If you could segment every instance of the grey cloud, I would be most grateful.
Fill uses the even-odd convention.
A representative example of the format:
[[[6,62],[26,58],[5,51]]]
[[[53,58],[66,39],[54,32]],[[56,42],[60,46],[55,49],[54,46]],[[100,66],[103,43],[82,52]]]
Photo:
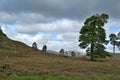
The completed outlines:
[[[10,0],[12,1],[7,0],[2,3],[1,4],[0,8],[1,6],[0,10],[4,12],[14,13],[27,12],[43,13],[50,13],[51,14],[57,11],[59,11],[59,10],[58,6],[57,8],[58,4],[56,0],[50,0],[52,1],[48,0]]]
[[[45,23],[49,21],[49,18],[47,18],[44,16],[40,14],[34,13],[21,13],[17,14],[13,13],[9,14],[8,13],[0,12],[0,23],[7,24],[26,24],[39,23]]]
[[[120,17],[120,9],[119,11],[120,7],[120,0],[108,0],[110,1],[99,0],[98,3],[99,3],[95,10],[95,12],[102,12],[106,13],[110,15],[110,18],[115,18],[119,19]]]
[[[0,10],[1,12],[16,13],[24,12],[27,13],[32,13],[30,12],[37,13],[44,14],[44,15],[49,17],[50,16],[57,18],[65,18],[76,19],[80,19],[80,20],[84,18],[85,18],[93,13],[95,14],[97,12],[105,12],[110,14],[111,15],[115,15],[117,16],[113,16],[117,18],[118,14],[119,16],[120,11],[118,11],[120,7],[120,1],[118,0],[111,0],[107,1],[103,0],[74,0],[75,1],[71,0],[2,0],[0,4]]]
[[[91,15],[98,13],[106,13],[113,17],[114,18],[119,18],[120,10],[119,11],[120,5],[120,0],[108,0],[110,1],[106,0],[73,0],[75,1],[71,0],[1,0],[0,3],[0,12],[13,13],[18,14],[22,12],[27,13],[32,13],[30,12],[35,13],[42,14],[44,16],[49,17],[53,17],[57,19],[62,18],[76,19],[81,20]]]

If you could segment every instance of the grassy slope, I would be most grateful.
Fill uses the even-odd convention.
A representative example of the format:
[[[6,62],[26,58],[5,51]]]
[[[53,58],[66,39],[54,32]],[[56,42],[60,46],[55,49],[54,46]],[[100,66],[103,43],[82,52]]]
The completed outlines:
[[[17,56],[27,56],[25,55],[30,54],[34,52],[36,51],[32,49],[32,48],[21,42],[12,40],[7,37],[4,33],[0,32],[0,57],[8,57],[12,56],[10,57]]]
[[[3,78],[6,78],[6,80],[81,80],[79,79],[84,80],[119,80],[120,78],[120,60],[110,60],[102,62],[98,62],[84,61],[79,58],[75,58],[69,57],[71,58],[65,58],[48,54],[43,54],[32,49],[24,44],[23,43],[11,40],[10,40],[4,36],[3,36],[5,40],[2,42],[0,43],[3,45],[0,45],[0,80]],[[28,78],[32,77],[31,78],[31,79]]]

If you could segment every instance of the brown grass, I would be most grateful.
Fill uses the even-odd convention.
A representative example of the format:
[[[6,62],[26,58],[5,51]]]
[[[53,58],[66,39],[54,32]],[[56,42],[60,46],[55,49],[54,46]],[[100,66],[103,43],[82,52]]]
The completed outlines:
[[[113,76],[120,79],[120,61],[118,60],[110,60],[102,62],[96,62],[88,61],[84,61],[78,58],[65,58],[52,55],[46,55],[37,53],[33,53],[35,54],[24,57],[5,57],[1,59],[0,60],[0,72],[4,74],[1,75],[5,76],[14,75],[55,75],[63,77],[66,76],[77,76],[81,78],[86,78],[84,77],[93,78],[112,78]]]

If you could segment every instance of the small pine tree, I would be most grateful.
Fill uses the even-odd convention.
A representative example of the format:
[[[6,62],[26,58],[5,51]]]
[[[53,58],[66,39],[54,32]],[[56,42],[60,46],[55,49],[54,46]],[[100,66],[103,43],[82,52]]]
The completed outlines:
[[[64,55],[64,49],[63,48],[59,51],[59,55],[60,54]]]
[[[45,44],[42,49],[43,50],[41,51],[46,53],[47,51],[47,46]]]
[[[74,51],[72,51],[71,54],[72,57],[75,57],[76,55]]]
[[[110,42],[113,46],[113,53],[115,53],[115,49],[116,45],[120,50],[120,40],[119,42],[120,37],[120,33],[119,31],[118,35],[112,34],[109,35],[110,41]]]
[[[115,46],[117,45],[117,41],[115,40],[117,40],[117,36],[115,34],[111,34],[109,35],[110,41],[110,42],[113,46],[113,53],[115,53]]]
[[[32,44],[32,48],[37,49],[39,49],[37,47],[37,43],[35,42]]]

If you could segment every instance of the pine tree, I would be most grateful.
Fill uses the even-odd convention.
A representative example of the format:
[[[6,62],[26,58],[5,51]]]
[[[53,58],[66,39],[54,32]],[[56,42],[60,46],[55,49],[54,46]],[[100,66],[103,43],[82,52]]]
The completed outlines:
[[[35,42],[32,44],[32,48],[37,49],[39,49],[37,47],[37,43]]]
[[[43,50],[41,51],[46,53],[47,51],[47,46],[45,44],[42,49]]]
[[[91,60],[95,60],[95,58],[101,57],[105,57],[110,56],[105,50],[105,46],[102,44],[106,44],[109,42],[104,39],[106,39],[106,35],[105,31],[103,27],[106,22],[107,24],[107,19],[110,17],[106,14],[100,14],[102,15],[97,14],[95,15],[94,15],[87,19],[86,20],[84,24],[85,25],[81,27],[83,28],[80,30],[79,42],[81,43],[79,45],[80,47],[85,49],[86,48],[87,48],[86,53],[87,51],[87,55],[91,57]]]
[[[71,54],[72,57],[75,57],[76,55],[74,51],[72,51]]]
[[[115,47],[118,46],[116,47],[120,48],[120,40],[119,42],[120,38],[120,33],[119,31],[118,35],[114,34],[113,33],[109,35],[110,41],[110,42],[113,46],[113,53],[115,53]]]
[[[62,48],[59,52],[60,54],[64,54],[64,49]]]

